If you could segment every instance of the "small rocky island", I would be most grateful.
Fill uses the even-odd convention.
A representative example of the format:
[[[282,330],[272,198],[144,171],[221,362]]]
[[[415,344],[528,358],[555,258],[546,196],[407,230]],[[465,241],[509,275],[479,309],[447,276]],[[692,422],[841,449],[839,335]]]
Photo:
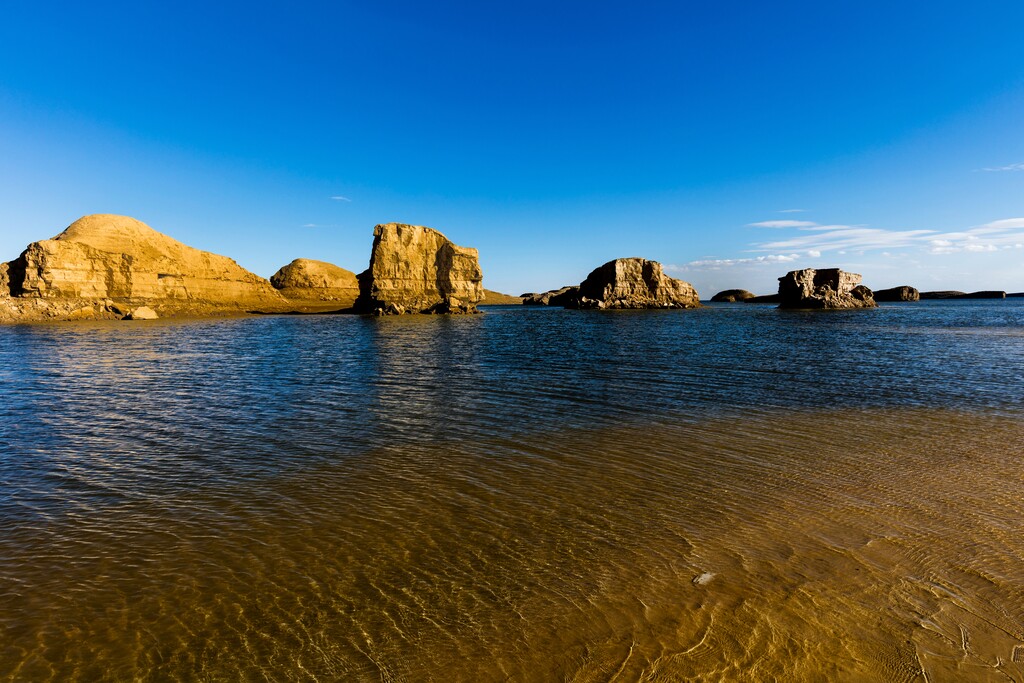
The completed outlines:
[[[755,298],[754,294],[744,289],[729,289],[717,293],[711,298],[711,302],[728,303],[740,302]]]
[[[874,291],[874,297],[877,302],[906,302],[918,301],[921,297],[919,292],[916,288],[905,285],[886,289]]]
[[[877,306],[870,289],[861,284],[861,275],[843,271],[837,268],[828,269],[806,269],[791,271],[779,279],[779,308],[788,309],[847,309],[872,308]]]
[[[579,309],[615,309],[696,308],[701,306],[697,293],[691,284],[665,275],[662,266],[659,262],[634,257],[617,259],[608,262],[592,271],[580,285],[565,287],[540,294],[534,293],[523,294],[525,305],[545,305]]]

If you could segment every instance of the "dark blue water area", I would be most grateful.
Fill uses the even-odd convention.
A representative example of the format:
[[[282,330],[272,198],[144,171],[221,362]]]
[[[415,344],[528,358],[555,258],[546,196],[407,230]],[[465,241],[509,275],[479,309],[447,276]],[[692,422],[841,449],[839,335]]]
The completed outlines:
[[[796,410],[943,408],[1024,417],[1024,300],[897,303],[866,311],[793,312],[752,304],[711,305],[699,310],[598,312],[526,307],[486,307],[483,315],[451,317],[274,316],[215,320],[80,323],[0,326],[0,515],[48,515],[99,496],[108,504],[173,493],[188,515],[186,490],[274,476],[295,468],[393,448],[422,449],[485,443],[498,458],[527,435]]]

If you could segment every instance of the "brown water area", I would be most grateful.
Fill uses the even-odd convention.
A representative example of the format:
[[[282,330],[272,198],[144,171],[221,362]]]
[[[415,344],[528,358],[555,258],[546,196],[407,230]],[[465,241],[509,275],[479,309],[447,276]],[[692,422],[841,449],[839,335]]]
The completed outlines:
[[[641,417],[620,412],[589,427],[567,414],[562,429],[537,401],[537,430],[521,427],[528,415],[489,411],[494,404],[477,395],[470,404],[488,411],[472,434],[462,432],[458,398],[414,395],[426,385],[400,380],[408,366],[394,365],[382,380],[400,383],[364,412],[389,425],[391,438],[368,438],[353,412],[350,439],[373,445],[336,454],[347,430],[310,421],[278,443],[242,430],[230,440],[259,455],[241,469],[204,452],[201,467],[154,455],[169,436],[151,423],[134,448],[103,424],[77,424],[84,449],[71,436],[47,447],[36,439],[33,452],[3,455],[5,528],[0,537],[0,681],[192,680],[205,681],[1024,681],[1024,422],[1016,410],[890,405],[803,408],[769,405]],[[452,411],[447,437],[415,438],[423,413],[437,400]],[[15,458],[48,460],[35,479],[11,474]],[[215,404],[202,414],[211,442],[227,438],[214,424],[225,406]],[[58,430],[73,408],[56,406],[46,429]],[[504,384],[506,404],[531,383],[525,370],[522,385]],[[329,428],[332,447],[315,438]],[[201,414],[182,407],[185,422]],[[402,344],[420,344],[418,330]]]
[[[61,539],[47,554],[18,553],[39,530],[25,528],[5,549],[4,628],[10,635],[0,660],[9,680],[130,680],[148,672],[193,672],[200,680],[275,679],[316,680],[424,680],[432,677],[462,680],[1021,680],[1024,675],[1024,474],[1024,425],[1017,421],[934,411],[763,415],[704,424],[555,435],[517,445],[519,460],[495,462],[485,444],[440,450],[372,452],[357,462],[293,473],[260,491],[201,501],[201,517],[152,518],[145,509],[71,518],[49,533]],[[102,538],[103,555],[91,549]]]

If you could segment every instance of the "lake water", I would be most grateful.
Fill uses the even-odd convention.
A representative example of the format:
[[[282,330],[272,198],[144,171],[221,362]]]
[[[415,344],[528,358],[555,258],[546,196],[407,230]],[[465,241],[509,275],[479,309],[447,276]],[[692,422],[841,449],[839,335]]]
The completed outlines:
[[[463,317],[282,316],[224,320],[87,323],[0,327],[0,681],[732,681],[1024,681],[1024,300],[890,304],[873,311],[799,313],[755,305],[715,305],[696,311],[594,312],[514,307]]]

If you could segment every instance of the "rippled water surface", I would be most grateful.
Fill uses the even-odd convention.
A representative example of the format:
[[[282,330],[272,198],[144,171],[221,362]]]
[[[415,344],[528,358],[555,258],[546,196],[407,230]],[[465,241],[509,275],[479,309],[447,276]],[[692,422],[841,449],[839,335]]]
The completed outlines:
[[[1024,301],[910,303],[848,313],[791,313],[754,305],[721,305],[694,311],[608,313],[497,307],[480,316],[376,318],[325,316],[0,327],[0,680],[19,681],[492,681],[772,681],[1024,681]]]

